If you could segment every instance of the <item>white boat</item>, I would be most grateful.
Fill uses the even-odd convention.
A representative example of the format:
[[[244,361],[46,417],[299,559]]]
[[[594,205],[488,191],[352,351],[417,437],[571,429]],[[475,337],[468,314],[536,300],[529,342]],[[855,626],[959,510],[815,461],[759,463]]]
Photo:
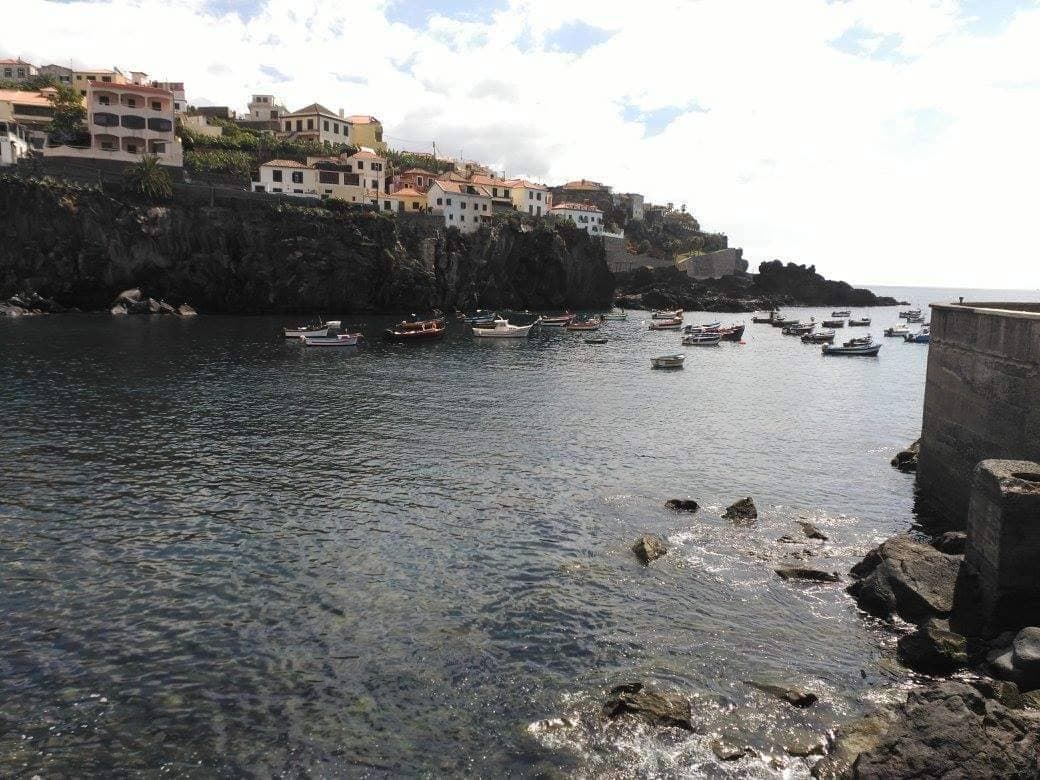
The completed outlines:
[[[540,319],[528,325],[520,326],[513,325],[504,319],[496,319],[491,326],[478,328],[474,328],[472,332],[474,336],[484,338],[524,338],[528,336],[531,329],[540,323]]]
[[[651,318],[655,320],[667,320],[678,319],[681,321],[684,313],[682,309],[671,311],[664,311],[658,310],[651,313]]]
[[[651,330],[680,330],[683,322],[681,318],[663,320],[659,319],[651,321],[648,327]]]
[[[685,358],[683,354],[673,354],[671,355],[664,355],[651,358],[651,366],[656,369],[677,368],[682,368]]]
[[[300,337],[303,344],[309,347],[348,347],[357,346],[363,339],[363,334],[353,333],[351,334],[325,335],[310,337],[304,336]]]
[[[722,337],[720,333],[716,332],[695,332],[683,336],[681,342],[683,346],[713,346],[719,344]]]
[[[906,325],[898,325],[884,329],[884,336],[889,337],[904,337],[912,332],[910,330]]]
[[[626,321],[628,317],[627,312],[623,311],[617,312],[610,312],[604,315],[603,316],[605,320],[610,321]]]
[[[285,338],[318,337],[330,335],[331,331],[340,329],[341,325],[341,321],[328,321],[321,325],[302,326],[294,328],[284,328],[284,334]]]

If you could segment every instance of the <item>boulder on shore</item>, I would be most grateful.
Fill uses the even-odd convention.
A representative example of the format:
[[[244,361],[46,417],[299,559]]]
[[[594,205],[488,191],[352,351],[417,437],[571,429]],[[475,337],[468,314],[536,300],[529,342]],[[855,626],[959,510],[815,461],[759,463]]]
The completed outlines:
[[[957,531],[948,531],[932,539],[932,545],[941,552],[953,555],[962,555],[965,553],[967,537],[966,533]]]
[[[888,619],[895,615],[914,623],[921,623],[933,617],[947,618],[952,610],[955,586],[962,558],[941,552],[930,545],[921,543],[906,535],[900,535],[888,540],[873,550],[850,571],[856,581],[846,589],[864,610],[876,616]]]
[[[690,704],[687,699],[677,694],[658,691],[639,682],[617,685],[609,692],[601,710],[602,717],[609,720],[615,719],[625,715],[637,716],[650,725],[680,728],[689,731],[693,730]]]
[[[967,638],[951,630],[948,621],[932,618],[920,625],[914,633],[900,637],[897,644],[899,660],[909,668],[925,674],[936,675],[945,675],[964,667],[981,658],[981,653],[975,650],[974,643]]]
[[[841,581],[840,575],[836,572],[828,572],[817,569],[804,567],[784,566],[774,570],[776,574],[785,580],[790,580],[795,579],[816,582],[822,582],[833,583]]]
[[[699,508],[697,501],[686,499],[671,499],[666,502],[666,507],[678,512],[697,512]]]
[[[1010,710],[994,699],[987,699],[974,688],[959,682],[943,681],[911,692],[906,703],[897,710],[895,723],[873,748],[859,755],[852,767],[852,776],[864,780],[913,777],[956,778],[1035,778],[1040,770],[1040,719],[1024,711]]]
[[[811,706],[818,701],[818,697],[813,693],[788,685],[749,680],[747,684],[763,692],[785,701],[795,707],[803,708]]]
[[[667,554],[667,547],[661,538],[653,534],[644,534],[632,545],[632,550],[643,564],[647,564]]]
[[[722,517],[726,519],[742,521],[753,520],[758,517],[757,509],[751,497],[746,497],[727,507]]]
[[[892,458],[891,465],[901,471],[906,472],[916,472],[918,465],[920,446],[920,440],[917,440],[906,449],[899,452]]]
[[[1024,692],[1040,689],[1040,627],[1025,627],[1018,632],[1009,648],[996,650],[988,656],[990,668],[997,677],[1015,683]]]

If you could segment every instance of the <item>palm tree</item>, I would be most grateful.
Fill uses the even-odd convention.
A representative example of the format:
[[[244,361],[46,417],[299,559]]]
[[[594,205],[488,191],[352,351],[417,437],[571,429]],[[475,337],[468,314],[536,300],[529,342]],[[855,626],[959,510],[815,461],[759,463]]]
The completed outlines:
[[[170,175],[160,164],[157,156],[144,156],[140,161],[131,165],[126,169],[125,176],[128,185],[139,194],[153,201],[165,200],[171,197],[173,193],[173,184]]]

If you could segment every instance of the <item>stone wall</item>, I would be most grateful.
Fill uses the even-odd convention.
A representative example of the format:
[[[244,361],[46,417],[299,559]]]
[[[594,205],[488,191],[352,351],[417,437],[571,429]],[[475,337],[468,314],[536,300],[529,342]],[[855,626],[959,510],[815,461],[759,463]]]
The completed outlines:
[[[747,271],[748,263],[742,259],[742,248],[728,248],[697,255],[690,255],[676,261],[676,265],[691,277],[696,279],[717,278]]]
[[[933,304],[918,478],[921,499],[926,508],[939,514],[937,519],[954,528],[965,528],[974,469],[980,461],[993,458],[1040,461],[1040,303]]]
[[[648,255],[627,253],[625,238],[603,237],[608,267],[612,273],[622,273],[646,266],[655,268],[666,267],[674,267],[674,262],[669,258],[656,258]]]

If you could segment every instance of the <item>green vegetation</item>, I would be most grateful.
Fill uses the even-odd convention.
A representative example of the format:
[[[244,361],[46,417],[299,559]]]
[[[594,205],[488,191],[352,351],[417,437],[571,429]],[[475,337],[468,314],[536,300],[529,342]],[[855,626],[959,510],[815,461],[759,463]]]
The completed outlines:
[[[431,156],[403,151],[387,150],[384,154],[395,170],[401,172],[413,168],[422,168],[435,173],[448,172],[454,169],[453,163],[441,160],[437,160]]]
[[[50,87],[58,87],[59,83],[53,76],[45,75],[38,75],[29,78],[24,81],[17,81],[0,79],[0,90],[37,91]]]
[[[723,234],[702,233],[699,223],[693,216],[683,211],[656,209],[647,209],[642,221],[629,220],[624,228],[630,249],[638,253],[662,258],[704,253],[726,248],[728,238]]]
[[[59,142],[65,142],[75,137],[83,134],[86,130],[86,111],[81,97],[76,90],[69,86],[60,84],[55,87],[56,91],[49,95],[48,99],[55,108],[55,113],[47,129],[52,138]]]
[[[152,201],[161,201],[169,199],[173,193],[172,180],[169,173],[161,166],[157,156],[145,156],[140,161],[129,166],[124,173],[129,188],[134,192]]]

